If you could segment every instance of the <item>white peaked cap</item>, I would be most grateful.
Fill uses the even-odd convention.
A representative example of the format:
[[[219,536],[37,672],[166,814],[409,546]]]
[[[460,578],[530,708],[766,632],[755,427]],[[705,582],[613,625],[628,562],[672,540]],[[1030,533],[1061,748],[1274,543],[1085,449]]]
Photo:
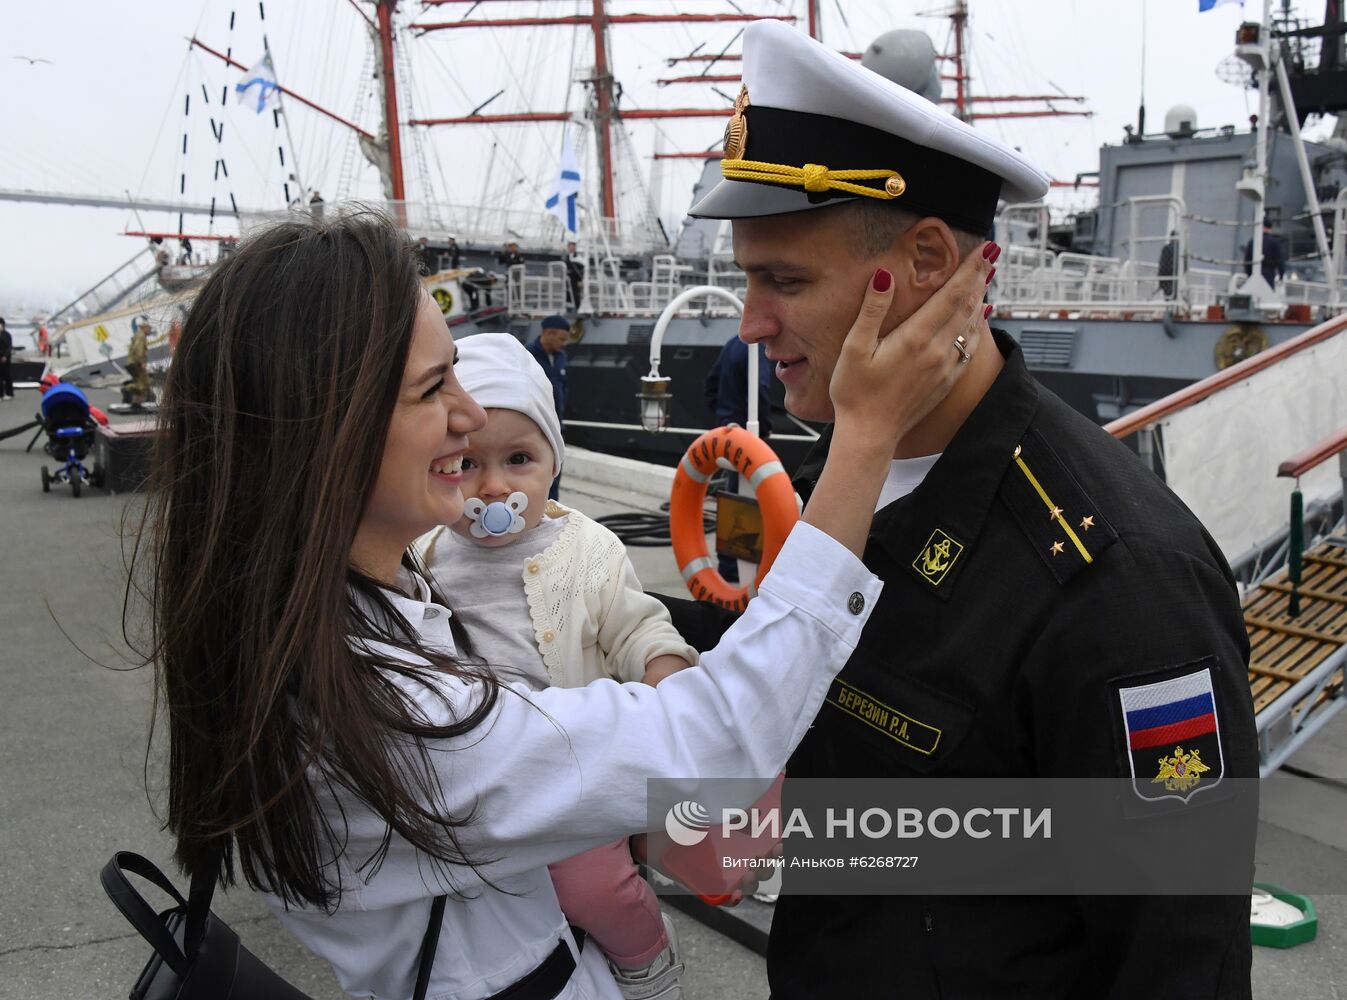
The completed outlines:
[[[768,20],[751,23],[744,33],[743,80],[748,104],[742,115],[747,129],[743,148],[727,160],[777,164],[795,169],[816,163],[831,170],[886,170],[901,174],[905,187],[901,194],[876,200],[987,233],[998,197],[1009,202],[1040,200],[1049,188],[1049,176],[1015,150],[964,123],[936,105],[781,22]],[[800,180],[773,183],[763,179],[725,178],[690,210],[693,217],[732,218],[772,215],[828,206],[865,197],[842,189],[807,189]],[[883,192],[883,178],[852,182]]]
[[[482,408],[509,409],[527,416],[537,425],[553,450],[553,477],[560,473],[564,457],[564,444],[560,420],[556,412],[551,383],[539,363],[521,342],[507,333],[480,333],[457,340],[458,360],[453,370],[459,382]]]

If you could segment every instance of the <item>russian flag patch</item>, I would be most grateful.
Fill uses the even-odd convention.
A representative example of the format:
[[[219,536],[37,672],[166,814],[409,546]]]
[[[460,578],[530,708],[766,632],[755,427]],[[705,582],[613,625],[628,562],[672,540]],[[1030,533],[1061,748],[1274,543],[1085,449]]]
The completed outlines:
[[[1174,798],[1186,802],[1194,795],[1219,784],[1223,775],[1223,757],[1210,667],[1164,681],[1119,689],[1126,746],[1130,762],[1133,787],[1138,796],[1147,801]]]

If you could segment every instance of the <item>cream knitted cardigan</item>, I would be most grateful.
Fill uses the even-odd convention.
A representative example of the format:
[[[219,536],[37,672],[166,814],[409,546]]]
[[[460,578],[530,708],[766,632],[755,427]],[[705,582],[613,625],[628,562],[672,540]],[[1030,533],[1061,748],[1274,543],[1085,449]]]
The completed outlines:
[[[581,513],[548,500],[547,516],[568,518],[559,537],[543,551],[524,558],[520,571],[538,649],[553,687],[579,687],[602,677],[621,681],[640,681],[649,659],[662,654],[677,654],[695,665],[699,655],[675,630],[665,606],[643,591],[622,542],[610,530]],[[415,548],[433,571],[438,540],[449,528],[440,527],[418,540]],[[446,594],[449,605],[453,606],[453,594]]]

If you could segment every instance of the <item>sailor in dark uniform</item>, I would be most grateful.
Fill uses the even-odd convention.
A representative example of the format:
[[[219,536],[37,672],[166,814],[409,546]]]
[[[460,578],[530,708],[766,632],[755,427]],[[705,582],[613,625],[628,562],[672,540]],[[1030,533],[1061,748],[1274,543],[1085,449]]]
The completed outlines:
[[[864,562],[886,582],[878,610],[786,770],[789,778],[1121,778],[1150,809],[1164,771],[1191,765],[1182,809],[1223,811],[1234,779],[1257,779],[1256,737],[1246,671],[1248,643],[1233,579],[1219,549],[1190,512],[1133,454],[1034,381],[1013,338],[994,330],[951,395],[900,443],[872,528]],[[693,216],[734,219],[735,258],[749,275],[741,337],[764,346],[786,388],[786,409],[806,419],[829,421],[828,379],[868,275],[879,265],[897,282],[892,327],[939,288],[990,227],[998,199],[1033,200],[1047,191],[1046,177],[1020,155],[779,23],[759,22],[745,32],[743,91],[728,130],[723,181],[693,208]],[[1250,997],[1249,896],[791,896],[788,872],[772,925],[768,966],[773,998],[888,997],[916,1000]],[[708,606],[672,600],[676,626],[703,649],[714,643],[724,616]],[[1252,817],[1231,810],[1229,834],[1246,838],[1231,882],[1252,882]],[[807,499],[829,447],[826,434],[798,472],[795,488]],[[1175,843],[1172,865],[1204,844]],[[884,727],[864,705],[884,707]]]

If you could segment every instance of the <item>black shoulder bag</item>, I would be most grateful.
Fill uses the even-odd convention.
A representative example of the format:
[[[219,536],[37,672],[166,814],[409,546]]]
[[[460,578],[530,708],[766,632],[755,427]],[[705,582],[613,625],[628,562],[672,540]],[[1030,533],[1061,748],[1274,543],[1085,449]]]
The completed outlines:
[[[193,876],[187,900],[157,866],[133,852],[117,852],[101,871],[101,883],[113,903],[154,950],[129,994],[133,1000],[311,1000],[245,948],[235,933],[210,910],[219,864],[205,866]],[[422,942],[414,998],[424,1000],[447,900],[441,895],[434,900],[427,929]],[[171,896],[179,905],[157,914],[127,880],[127,872],[143,877]]]

